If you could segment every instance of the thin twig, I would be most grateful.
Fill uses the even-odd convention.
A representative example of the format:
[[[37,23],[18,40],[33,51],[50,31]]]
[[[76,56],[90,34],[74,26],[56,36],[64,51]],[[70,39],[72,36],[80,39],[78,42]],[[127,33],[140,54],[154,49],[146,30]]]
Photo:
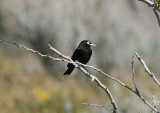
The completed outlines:
[[[160,25],[160,15],[157,13],[160,13],[160,10],[158,8],[154,8],[155,3],[154,2],[153,0],[152,1],[150,0],[138,0],[145,3],[149,5],[149,7],[152,7],[153,9],[154,14],[155,14],[158,21],[159,27]]]
[[[150,104],[149,103],[149,102],[144,99],[142,95],[140,95],[140,93],[136,91],[135,91],[131,88],[126,85],[122,82],[116,78],[110,76],[103,72],[103,71],[92,66],[81,64],[83,63],[75,62],[86,67],[89,67],[93,69],[98,71],[99,72],[100,72],[106,76],[107,77],[113,80],[114,80],[119,83],[123,86],[128,89],[134,93],[147,105],[156,112],[159,113],[157,109],[156,109]],[[100,82],[97,78],[98,77],[93,76],[92,78],[92,75],[88,73],[84,68],[81,68],[81,66],[79,67],[78,68],[90,77],[91,77],[93,81],[93,79],[97,82],[98,86]],[[112,101],[112,97],[109,96],[112,104],[115,109],[117,107],[113,104],[116,102]],[[100,87],[103,87],[101,88],[106,89],[107,93],[109,93],[106,88],[104,87],[106,86],[100,85]],[[86,72],[84,72],[85,70]],[[109,95],[111,94],[107,94]]]
[[[141,113],[141,112],[137,106],[137,108],[138,112]]]
[[[154,94],[152,94],[152,106],[155,106],[154,98]],[[151,109],[152,113],[154,113],[153,109],[152,111]]]
[[[113,108],[110,108],[103,105],[93,104],[86,103],[82,103],[83,105],[94,106],[103,108],[108,110],[112,110],[113,112]]]
[[[108,78],[113,80],[120,84],[122,86],[126,88],[138,96],[145,104],[156,112],[159,113],[157,110],[158,109],[156,109],[150,104],[148,103],[150,102],[146,101],[140,93],[140,92],[136,90],[136,91],[131,88],[119,80],[119,79],[112,77],[101,70],[97,68],[96,68],[93,66],[88,65],[77,62],[75,62],[86,67],[88,67],[99,72],[104,75]]]
[[[105,73],[103,70],[96,68],[93,66],[88,65],[80,63],[81,62],[76,62],[76,63],[85,67],[87,67],[97,71],[104,75],[106,76],[104,77],[106,77],[113,80],[117,82],[122,86],[132,91],[133,93],[134,91],[134,90],[128,86],[126,85],[118,79],[111,76]]]
[[[155,96],[153,92],[152,97],[152,105],[155,109],[156,108],[155,101]],[[154,110],[150,110],[153,112],[151,113],[155,113]]]
[[[95,67],[83,64],[80,64],[82,63],[71,61],[73,60],[69,57],[64,55],[50,45],[49,46],[51,50],[61,57],[62,58],[55,58],[49,55],[50,54],[44,55],[42,54],[37,51],[35,51],[31,49],[30,49],[23,45],[19,45],[16,43],[10,43],[16,45],[18,47],[20,47],[32,52],[36,53],[42,57],[52,58],[50,59],[58,61],[64,61],[68,63],[72,63],[73,65],[79,69],[89,77],[93,80],[92,81],[94,80],[102,89],[104,89],[107,94],[108,95],[114,110],[113,112],[115,113],[119,112],[117,110],[117,106],[110,92],[106,86],[101,83],[97,77],[89,73],[87,72],[89,71],[87,71],[81,66],[88,67],[101,73],[106,76],[106,77],[115,81],[132,92],[138,96],[145,104],[157,113],[159,113],[157,109],[152,106],[149,102],[144,99],[142,95],[139,94],[141,93],[138,93],[128,86],[126,85],[122,82],[116,78],[112,77],[101,70],[96,68]],[[1,42],[5,42],[9,43],[7,41],[1,40],[0,41]]]
[[[99,86],[103,89],[104,89],[108,96],[110,100],[112,105],[113,105],[114,111],[113,110],[114,113],[118,113],[117,108],[117,106],[112,95],[107,87],[103,84],[101,82],[97,77],[91,74],[85,69],[80,65],[76,67],[79,69],[84,73],[90,78],[91,78],[93,82],[94,80],[97,84]],[[69,58],[63,54],[61,53],[50,45],[51,44],[48,44],[49,48],[54,52],[61,57],[66,58],[71,61],[72,64],[73,62],[76,63],[70,58]]]
[[[140,93],[136,84],[135,77],[134,64],[134,54],[132,57],[132,63],[131,61],[132,67],[133,78],[132,78],[135,88],[135,92],[137,96],[139,96],[140,99],[149,106],[154,108],[154,106],[149,104],[142,96]],[[152,110],[154,111],[153,108]],[[139,112],[140,112],[140,111],[139,110]]]
[[[106,92],[110,100],[113,107],[113,113],[118,113],[117,108],[117,106],[111,93],[107,87],[103,84],[101,82],[97,77],[91,74],[85,69],[80,65],[79,65],[70,58],[71,57],[66,56],[54,48],[49,44],[48,45],[51,50],[61,57],[62,58],[55,58],[51,56],[48,54],[46,55],[42,54],[38,51],[36,51],[27,47],[23,45],[20,45],[16,43],[4,40],[0,40],[0,42],[4,42],[15,45],[18,47],[23,48],[34,53],[36,53],[42,57],[50,58],[50,59],[58,61],[64,61],[68,63],[72,63],[75,67],[79,69],[86,75],[90,78],[91,78],[93,82],[94,80],[97,84],[99,86]]]
[[[64,61],[68,63],[72,63],[66,59],[62,58],[55,58],[48,54],[43,54],[38,51],[34,50],[29,48],[24,45],[17,44],[17,43],[5,40],[0,40],[0,42],[4,42],[14,45],[18,47],[23,48],[28,51],[30,51],[37,54],[42,57],[49,58],[56,61]],[[77,64],[73,62],[73,64],[76,68]]]
[[[160,88],[160,83],[153,73],[150,71],[143,59],[139,56],[137,52],[133,53],[135,54],[137,58],[141,63],[145,70],[145,72],[146,72],[150,75],[151,79],[152,77],[154,81]]]
[[[134,54],[132,57],[132,63],[131,61],[132,69],[132,73],[133,75],[132,79],[135,87],[136,92],[139,93],[136,83],[135,78],[134,65]]]
[[[150,0],[138,0],[147,4],[151,7],[154,6],[154,2],[153,2]]]
[[[158,14],[158,10],[153,9],[154,12],[157,18],[159,26],[160,26],[160,15]]]
[[[133,89],[129,87],[122,82],[116,78],[110,76],[103,72],[103,71],[92,66],[81,64],[83,63],[75,62],[83,66],[93,68],[91,69],[97,70],[97,71],[102,73],[103,74],[107,77],[113,80],[114,80],[119,83],[123,86],[128,89],[134,93],[147,105],[156,112],[159,113],[157,110],[158,109],[156,109],[150,104],[149,103],[149,102],[144,99],[142,95],[141,96],[138,90],[138,92],[133,90]],[[99,84],[97,77],[93,76],[92,78],[92,74],[91,76],[88,72],[84,72],[85,73],[90,77],[91,77],[93,81],[93,79],[97,82],[98,86]],[[83,68],[78,67],[82,72],[82,68],[84,71],[87,71]],[[113,104],[114,107],[114,100],[113,103],[112,102],[112,98],[110,96],[111,103]],[[107,89],[101,85],[100,87],[102,87],[103,89]]]

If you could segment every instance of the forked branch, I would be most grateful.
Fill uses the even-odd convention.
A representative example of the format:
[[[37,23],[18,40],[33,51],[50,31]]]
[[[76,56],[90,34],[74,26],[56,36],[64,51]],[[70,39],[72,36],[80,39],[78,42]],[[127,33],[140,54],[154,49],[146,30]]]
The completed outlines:
[[[156,77],[149,69],[144,61],[137,53],[137,52],[134,53],[138,59],[141,63],[144,68],[145,72],[149,74],[150,76],[151,77],[152,77],[155,83],[160,87],[160,83]]]
[[[56,61],[63,61],[68,63],[72,63],[75,67],[79,69],[88,77],[92,79],[93,82],[94,80],[97,84],[99,86],[105,91],[109,98],[113,107],[113,113],[117,113],[118,112],[117,107],[117,106],[113,97],[108,88],[95,76],[91,74],[85,69],[84,70],[83,66],[86,67],[90,68],[99,72],[104,75],[108,78],[118,83],[122,86],[126,88],[135,94],[149,107],[150,107],[150,109],[157,113],[159,113],[159,111],[146,100],[143,97],[139,92],[135,81],[135,76],[133,64],[134,62],[132,57],[132,65],[133,77],[133,81],[135,85],[135,89],[133,89],[125,84],[121,81],[118,79],[111,76],[107,74],[103,71],[97,68],[96,68],[93,66],[86,65],[78,62],[74,62],[70,57],[66,56],[51,46],[50,44],[48,45],[50,49],[58,55],[59,55],[60,58],[55,58],[48,54],[45,55],[40,53],[40,52],[34,50],[27,47],[23,45],[19,45],[19,44],[8,41],[2,40],[0,40],[0,42],[6,42],[17,46],[18,47],[24,48],[24,49],[32,52],[37,54],[42,57],[49,58]],[[149,73],[152,78],[153,76],[154,81],[159,85],[159,81],[156,78],[153,73],[150,72],[150,71],[143,60],[140,57],[137,53],[135,53],[136,57],[137,57],[144,67],[147,73]]]
[[[98,86],[99,86],[105,91],[109,98],[113,107],[113,113],[118,113],[117,106],[113,97],[109,89],[95,76],[91,74],[85,69],[81,66],[83,65],[78,64],[78,63],[73,61],[70,57],[66,56],[54,48],[49,44],[48,45],[51,50],[55,53],[61,57],[62,58],[55,58],[48,54],[45,54],[47,55],[41,53],[38,51],[36,51],[27,47],[23,45],[22,45],[12,42],[4,40],[0,40],[0,42],[4,42],[15,45],[18,47],[23,48],[26,50],[30,51],[37,54],[42,57],[49,58],[56,61],[63,61],[68,63],[72,63],[75,67],[79,69],[86,75],[87,75],[87,77],[91,78],[91,80],[96,82]]]

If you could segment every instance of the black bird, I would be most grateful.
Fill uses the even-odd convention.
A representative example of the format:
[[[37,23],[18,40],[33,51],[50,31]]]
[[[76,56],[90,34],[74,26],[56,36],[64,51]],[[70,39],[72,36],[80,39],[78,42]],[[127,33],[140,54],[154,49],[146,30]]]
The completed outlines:
[[[88,40],[83,40],[78,46],[76,50],[74,52],[71,58],[72,58],[73,61],[77,61],[81,63],[86,64],[89,60],[92,54],[92,49],[89,47],[93,46],[97,46],[94,44],[93,44]],[[63,74],[65,75],[70,75],[73,70],[74,70],[75,66],[70,63],[68,63],[67,67],[68,67],[67,71]]]

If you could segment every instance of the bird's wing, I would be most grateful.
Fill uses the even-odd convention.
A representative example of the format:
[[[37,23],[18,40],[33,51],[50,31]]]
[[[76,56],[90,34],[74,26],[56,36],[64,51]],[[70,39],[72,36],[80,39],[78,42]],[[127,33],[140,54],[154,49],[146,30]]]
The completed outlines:
[[[82,49],[81,48],[77,48],[74,52],[72,56],[72,59],[73,61],[78,60],[78,59],[82,52]]]

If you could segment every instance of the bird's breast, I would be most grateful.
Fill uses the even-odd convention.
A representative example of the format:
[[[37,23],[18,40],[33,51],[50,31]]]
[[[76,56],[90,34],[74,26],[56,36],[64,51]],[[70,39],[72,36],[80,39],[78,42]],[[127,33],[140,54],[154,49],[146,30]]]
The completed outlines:
[[[91,56],[92,52],[92,50],[83,50],[80,55],[78,61],[81,63],[86,64],[89,60]]]

